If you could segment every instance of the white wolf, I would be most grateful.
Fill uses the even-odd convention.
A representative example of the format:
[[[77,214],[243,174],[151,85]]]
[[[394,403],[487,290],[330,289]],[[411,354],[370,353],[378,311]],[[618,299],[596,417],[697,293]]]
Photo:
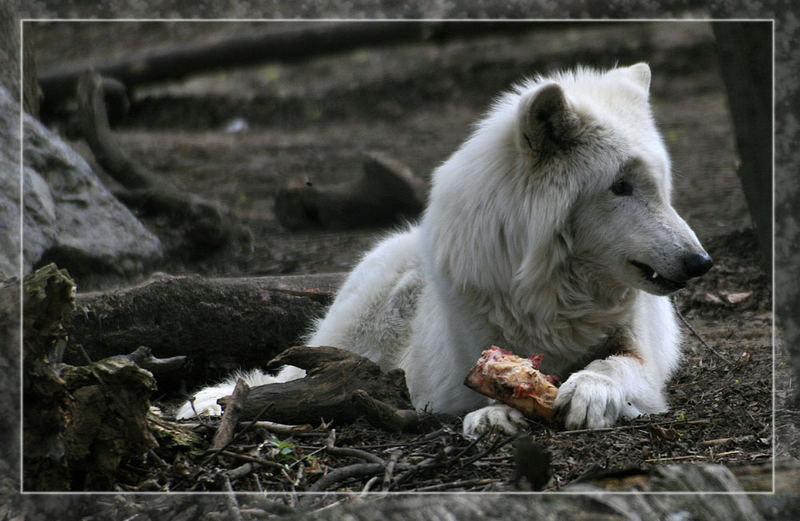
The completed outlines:
[[[511,433],[525,423],[519,411],[492,402],[464,386],[463,380],[484,349],[494,343],[524,356],[543,353],[542,370],[562,378],[555,405],[567,428],[611,426],[619,417],[666,411],[664,385],[679,361],[679,330],[667,295],[708,270],[712,262],[693,232],[670,205],[671,179],[669,158],[653,120],[648,100],[651,71],[644,63],[602,72],[585,68],[527,80],[497,99],[466,142],[434,172],[428,205],[419,225],[389,237],[367,254],[346,280],[326,316],[319,322],[306,344],[340,346],[372,359],[385,369],[403,368],[415,408],[451,413],[470,412],[464,419],[464,432],[472,436],[494,425]],[[232,380],[198,395],[197,410],[216,409],[215,399],[232,391]],[[277,376],[280,381],[304,375],[301,369],[287,367]],[[252,384],[275,381],[253,373]],[[186,404],[180,414],[192,415]]]

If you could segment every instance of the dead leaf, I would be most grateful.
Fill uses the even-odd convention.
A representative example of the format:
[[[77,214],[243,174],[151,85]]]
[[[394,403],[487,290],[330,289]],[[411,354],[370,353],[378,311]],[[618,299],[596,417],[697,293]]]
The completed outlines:
[[[724,302],[720,298],[712,293],[706,292],[703,296],[704,300],[709,303],[714,304],[721,304]]]
[[[678,432],[673,428],[665,429],[659,425],[653,424],[649,424],[648,427],[651,439],[654,442],[664,440],[672,442],[676,441],[679,437]]]
[[[748,292],[723,293],[724,298],[731,304],[738,304],[745,301],[752,296],[753,291],[746,291]]]

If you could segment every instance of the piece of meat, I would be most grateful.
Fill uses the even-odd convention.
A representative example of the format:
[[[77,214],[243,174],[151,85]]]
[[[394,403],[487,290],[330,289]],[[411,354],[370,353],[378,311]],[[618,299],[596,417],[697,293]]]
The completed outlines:
[[[535,354],[528,358],[523,358],[497,346],[493,346],[482,352],[482,356],[467,376],[464,384],[478,392],[519,410],[525,415],[532,418],[537,417],[547,420],[551,418],[553,405],[558,389],[556,385],[557,377],[541,373],[538,369],[542,359],[542,354]]]

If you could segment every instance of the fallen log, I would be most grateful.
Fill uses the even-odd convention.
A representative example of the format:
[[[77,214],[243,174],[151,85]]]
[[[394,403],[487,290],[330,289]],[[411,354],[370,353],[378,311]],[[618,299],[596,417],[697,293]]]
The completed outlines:
[[[161,275],[134,287],[115,291],[77,294],[75,308],[65,319],[64,324],[70,338],[64,357],[67,364],[86,364],[81,348],[94,360],[132,352],[141,346],[147,346],[155,357],[166,358],[185,355],[189,358],[182,371],[157,375],[160,392],[176,391],[184,386],[193,387],[223,377],[233,369],[261,367],[286,348],[297,344],[314,319],[323,314],[343,278],[343,273],[298,276],[207,279],[195,276],[180,277]]]
[[[352,50],[367,46],[378,47],[413,41],[437,40],[441,41],[461,37],[471,37],[480,34],[520,32],[532,30],[531,24],[487,22],[477,23],[429,22],[412,21],[408,22],[380,21],[373,22],[269,24],[268,29],[209,42],[192,43],[153,50],[104,63],[68,65],[43,71],[39,74],[39,84],[44,95],[42,112],[51,112],[74,94],[78,78],[91,67],[100,74],[120,81],[130,89],[136,86],[184,78],[190,75],[218,69],[258,64],[264,62],[296,62],[314,57]],[[537,23],[536,28],[540,29],[544,26]]]

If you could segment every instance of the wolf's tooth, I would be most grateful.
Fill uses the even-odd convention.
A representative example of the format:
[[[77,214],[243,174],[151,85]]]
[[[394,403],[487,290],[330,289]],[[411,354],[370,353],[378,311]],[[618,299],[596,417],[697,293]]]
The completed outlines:
[[[653,279],[657,278],[658,277],[658,273],[654,271],[651,277]]]

